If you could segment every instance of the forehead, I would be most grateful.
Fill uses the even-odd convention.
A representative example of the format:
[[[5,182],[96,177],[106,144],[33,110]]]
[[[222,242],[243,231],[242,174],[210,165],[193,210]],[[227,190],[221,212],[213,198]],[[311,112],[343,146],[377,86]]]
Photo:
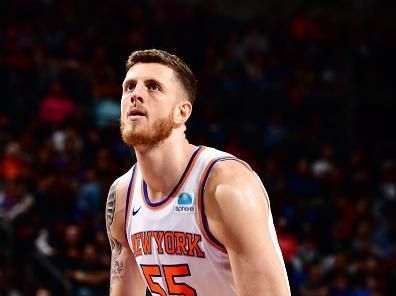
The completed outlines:
[[[157,63],[137,63],[129,69],[126,75],[125,80],[158,80],[162,82],[171,82],[176,80],[175,74],[173,70],[169,67],[165,65]]]

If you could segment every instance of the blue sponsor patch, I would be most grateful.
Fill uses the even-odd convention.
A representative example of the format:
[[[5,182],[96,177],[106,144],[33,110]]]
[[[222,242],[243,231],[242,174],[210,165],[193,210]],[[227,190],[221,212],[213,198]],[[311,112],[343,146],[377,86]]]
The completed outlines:
[[[176,202],[180,205],[191,205],[192,203],[192,198],[190,194],[185,192],[184,192],[180,194],[178,198],[178,202]]]
[[[193,203],[193,198],[189,193],[185,192],[183,192],[178,196],[177,203],[174,207],[174,212],[179,213],[185,213],[183,214],[194,213],[195,211],[195,207]]]

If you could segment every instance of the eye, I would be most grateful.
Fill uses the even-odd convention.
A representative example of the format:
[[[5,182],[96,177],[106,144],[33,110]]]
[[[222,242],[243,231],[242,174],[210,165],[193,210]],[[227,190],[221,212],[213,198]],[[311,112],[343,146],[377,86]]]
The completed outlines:
[[[131,82],[126,85],[126,90],[129,91],[133,91],[135,88],[136,84]]]
[[[161,90],[159,85],[158,84],[154,82],[151,82],[146,85],[146,86],[149,91],[156,91]]]

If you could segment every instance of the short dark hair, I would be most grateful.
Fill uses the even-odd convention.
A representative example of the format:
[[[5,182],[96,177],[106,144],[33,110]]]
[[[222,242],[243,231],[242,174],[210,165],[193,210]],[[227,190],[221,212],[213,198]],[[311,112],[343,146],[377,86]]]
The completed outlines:
[[[177,77],[180,81],[186,92],[188,96],[188,100],[193,104],[196,98],[197,90],[197,81],[194,74],[191,70],[182,59],[165,51],[156,49],[150,49],[144,50],[133,51],[128,58],[126,65],[126,72],[133,66],[138,63],[157,63],[168,66],[170,68],[175,72]]]

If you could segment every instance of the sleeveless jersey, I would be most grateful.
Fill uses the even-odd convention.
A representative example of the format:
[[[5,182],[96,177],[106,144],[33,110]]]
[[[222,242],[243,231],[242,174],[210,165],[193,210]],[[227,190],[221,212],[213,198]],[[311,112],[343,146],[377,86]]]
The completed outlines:
[[[199,146],[192,155],[178,183],[169,195],[159,203],[152,203],[148,194],[147,185],[144,180],[137,164],[133,168],[128,190],[125,220],[127,241],[134,255],[141,274],[152,294],[164,296],[169,295],[198,295],[202,296],[211,295],[237,295],[228,255],[225,248],[211,233],[207,222],[203,197],[206,183],[213,166],[219,161],[231,159],[242,161],[227,153],[209,147]],[[280,261],[284,264],[272,221],[271,212],[269,212],[269,221],[270,233]]]

